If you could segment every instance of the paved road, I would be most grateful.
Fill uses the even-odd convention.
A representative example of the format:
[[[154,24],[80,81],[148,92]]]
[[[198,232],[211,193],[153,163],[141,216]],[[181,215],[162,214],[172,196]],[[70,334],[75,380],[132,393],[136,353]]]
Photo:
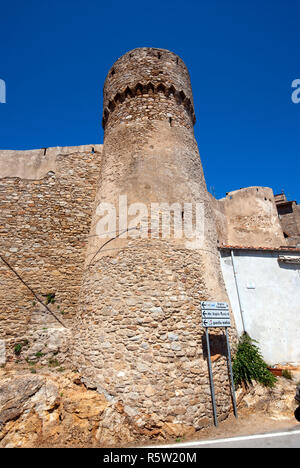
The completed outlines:
[[[283,432],[274,432],[263,434],[257,434],[246,436],[235,437],[231,438],[195,441],[188,443],[181,443],[165,446],[163,447],[176,448],[242,448],[300,448],[300,433],[299,424],[293,428]]]

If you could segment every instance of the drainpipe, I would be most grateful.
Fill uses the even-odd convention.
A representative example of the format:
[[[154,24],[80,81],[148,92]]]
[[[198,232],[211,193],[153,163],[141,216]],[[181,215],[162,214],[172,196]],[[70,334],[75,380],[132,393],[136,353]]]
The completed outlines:
[[[234,253],[232,249],[231,251],[231,254],[232,264],[234,275],[236,288],[239,304],[240,314],[242,322],[243,332],[244,333],[246,332],[244,320],[243,310],[240,293],[238,281],[237,277],[237,273],[236,269]]]

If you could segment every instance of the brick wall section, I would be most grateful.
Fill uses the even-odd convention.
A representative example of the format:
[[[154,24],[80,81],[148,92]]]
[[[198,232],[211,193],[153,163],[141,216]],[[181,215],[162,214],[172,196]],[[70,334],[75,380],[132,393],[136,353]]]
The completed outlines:
[[[66,323],[71,321],[75,313],[85,255],[85,248],[90,227],[90,221],[95,195],[96,186],[100,171],[102,145],[88,145],[80,147],[51,148],[41,151],[41,159],[48,152],[49,167],[56,167],[55,172],[51,171],[45,174],[40,174],[40,179],[30,179],[30,173],[26,170],[26,178],[14,177],[14,160],[21,160],[24,152],[0,152],[0,159],[7,161],[10,177],[0,178],[0,198],[1,202],[0,219],[0,252],[20,275],[41,298],[47,293],[55,293],[56,305],[65,313],[60,315]],[[34,303],[35,299],[28,290],[0,260],[0,339],[17,339],[26,334],[27,326],[35,310]],[[26,168],[30,167],[31,151],[26,151]],[[32,153],[35,166],[39,164],[36,149]]]

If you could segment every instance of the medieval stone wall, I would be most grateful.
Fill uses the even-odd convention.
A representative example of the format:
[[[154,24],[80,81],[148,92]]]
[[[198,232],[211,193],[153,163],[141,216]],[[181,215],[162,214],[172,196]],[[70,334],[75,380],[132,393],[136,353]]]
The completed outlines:
[[[296,201],[288,201],[284,193],[275,195],[275,201],[281,226],[283,231],[286,243],[291,246],[300,246],[300,207]]]
[[[285,234],[289,233],[286,239],[288,245],[297,246],[299,247],[300,243],[300,206],[295,203],[293,205],[293,213],[291,214],[281,215],[280,217],[282,228]]]
[[[88,145],[79,147],[52,148],[28,151],[0,151],[0,253],[22,278],[35,292],[43,302],[47,301],[46,295],[55,293],[55,310],[62,321],[69,323],[75,315],[85,255],[85,249],[89,231],[97,181],[100,172],[102,145]],[[27,288],[0,259],[0,339],[4,339],[7,345],[18,342],[28,335],[32,320],[40,331],[48,327],[49,315]],[[37,314],[45,318],[44,326],[41,317],[37,320]],[[52,327],[56,320],[51,316]]]
[[[276,207],[272,189],[265,187],[249,187],[227,193],[225,198],[213,201],[214,209],[218,232],[219,244],[237,246],[277,247],[286,245]]]

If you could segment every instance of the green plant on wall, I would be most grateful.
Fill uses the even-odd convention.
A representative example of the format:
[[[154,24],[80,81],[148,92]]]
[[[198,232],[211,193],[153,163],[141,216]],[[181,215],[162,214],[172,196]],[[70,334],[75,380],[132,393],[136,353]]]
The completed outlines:
[[[267,365],[263,359],[259,349],[254,343],[258,343],[250,337],[246,332],[241,337],[238,344],[237,350],[233,359],[233,368],[234,382],[236,386],[243,384],[247,387],[254,381],[268,387],[273,387],[277,379],[268,369]]]
[[[23,347],[28,345],[28,340],[22,340],[24,341],[15,344],[14,348],[14,352],[16,356],[19,356],[21,353]]]
[[[47,306],[49,304],[54,304],[55,302],[55,293],[50,293],[46,295],[46,302]]]
[[[14,352],[16,355],[20,355],[20,354],[22,350],[22,345],[21,343],[17,343],[14,347]]]

